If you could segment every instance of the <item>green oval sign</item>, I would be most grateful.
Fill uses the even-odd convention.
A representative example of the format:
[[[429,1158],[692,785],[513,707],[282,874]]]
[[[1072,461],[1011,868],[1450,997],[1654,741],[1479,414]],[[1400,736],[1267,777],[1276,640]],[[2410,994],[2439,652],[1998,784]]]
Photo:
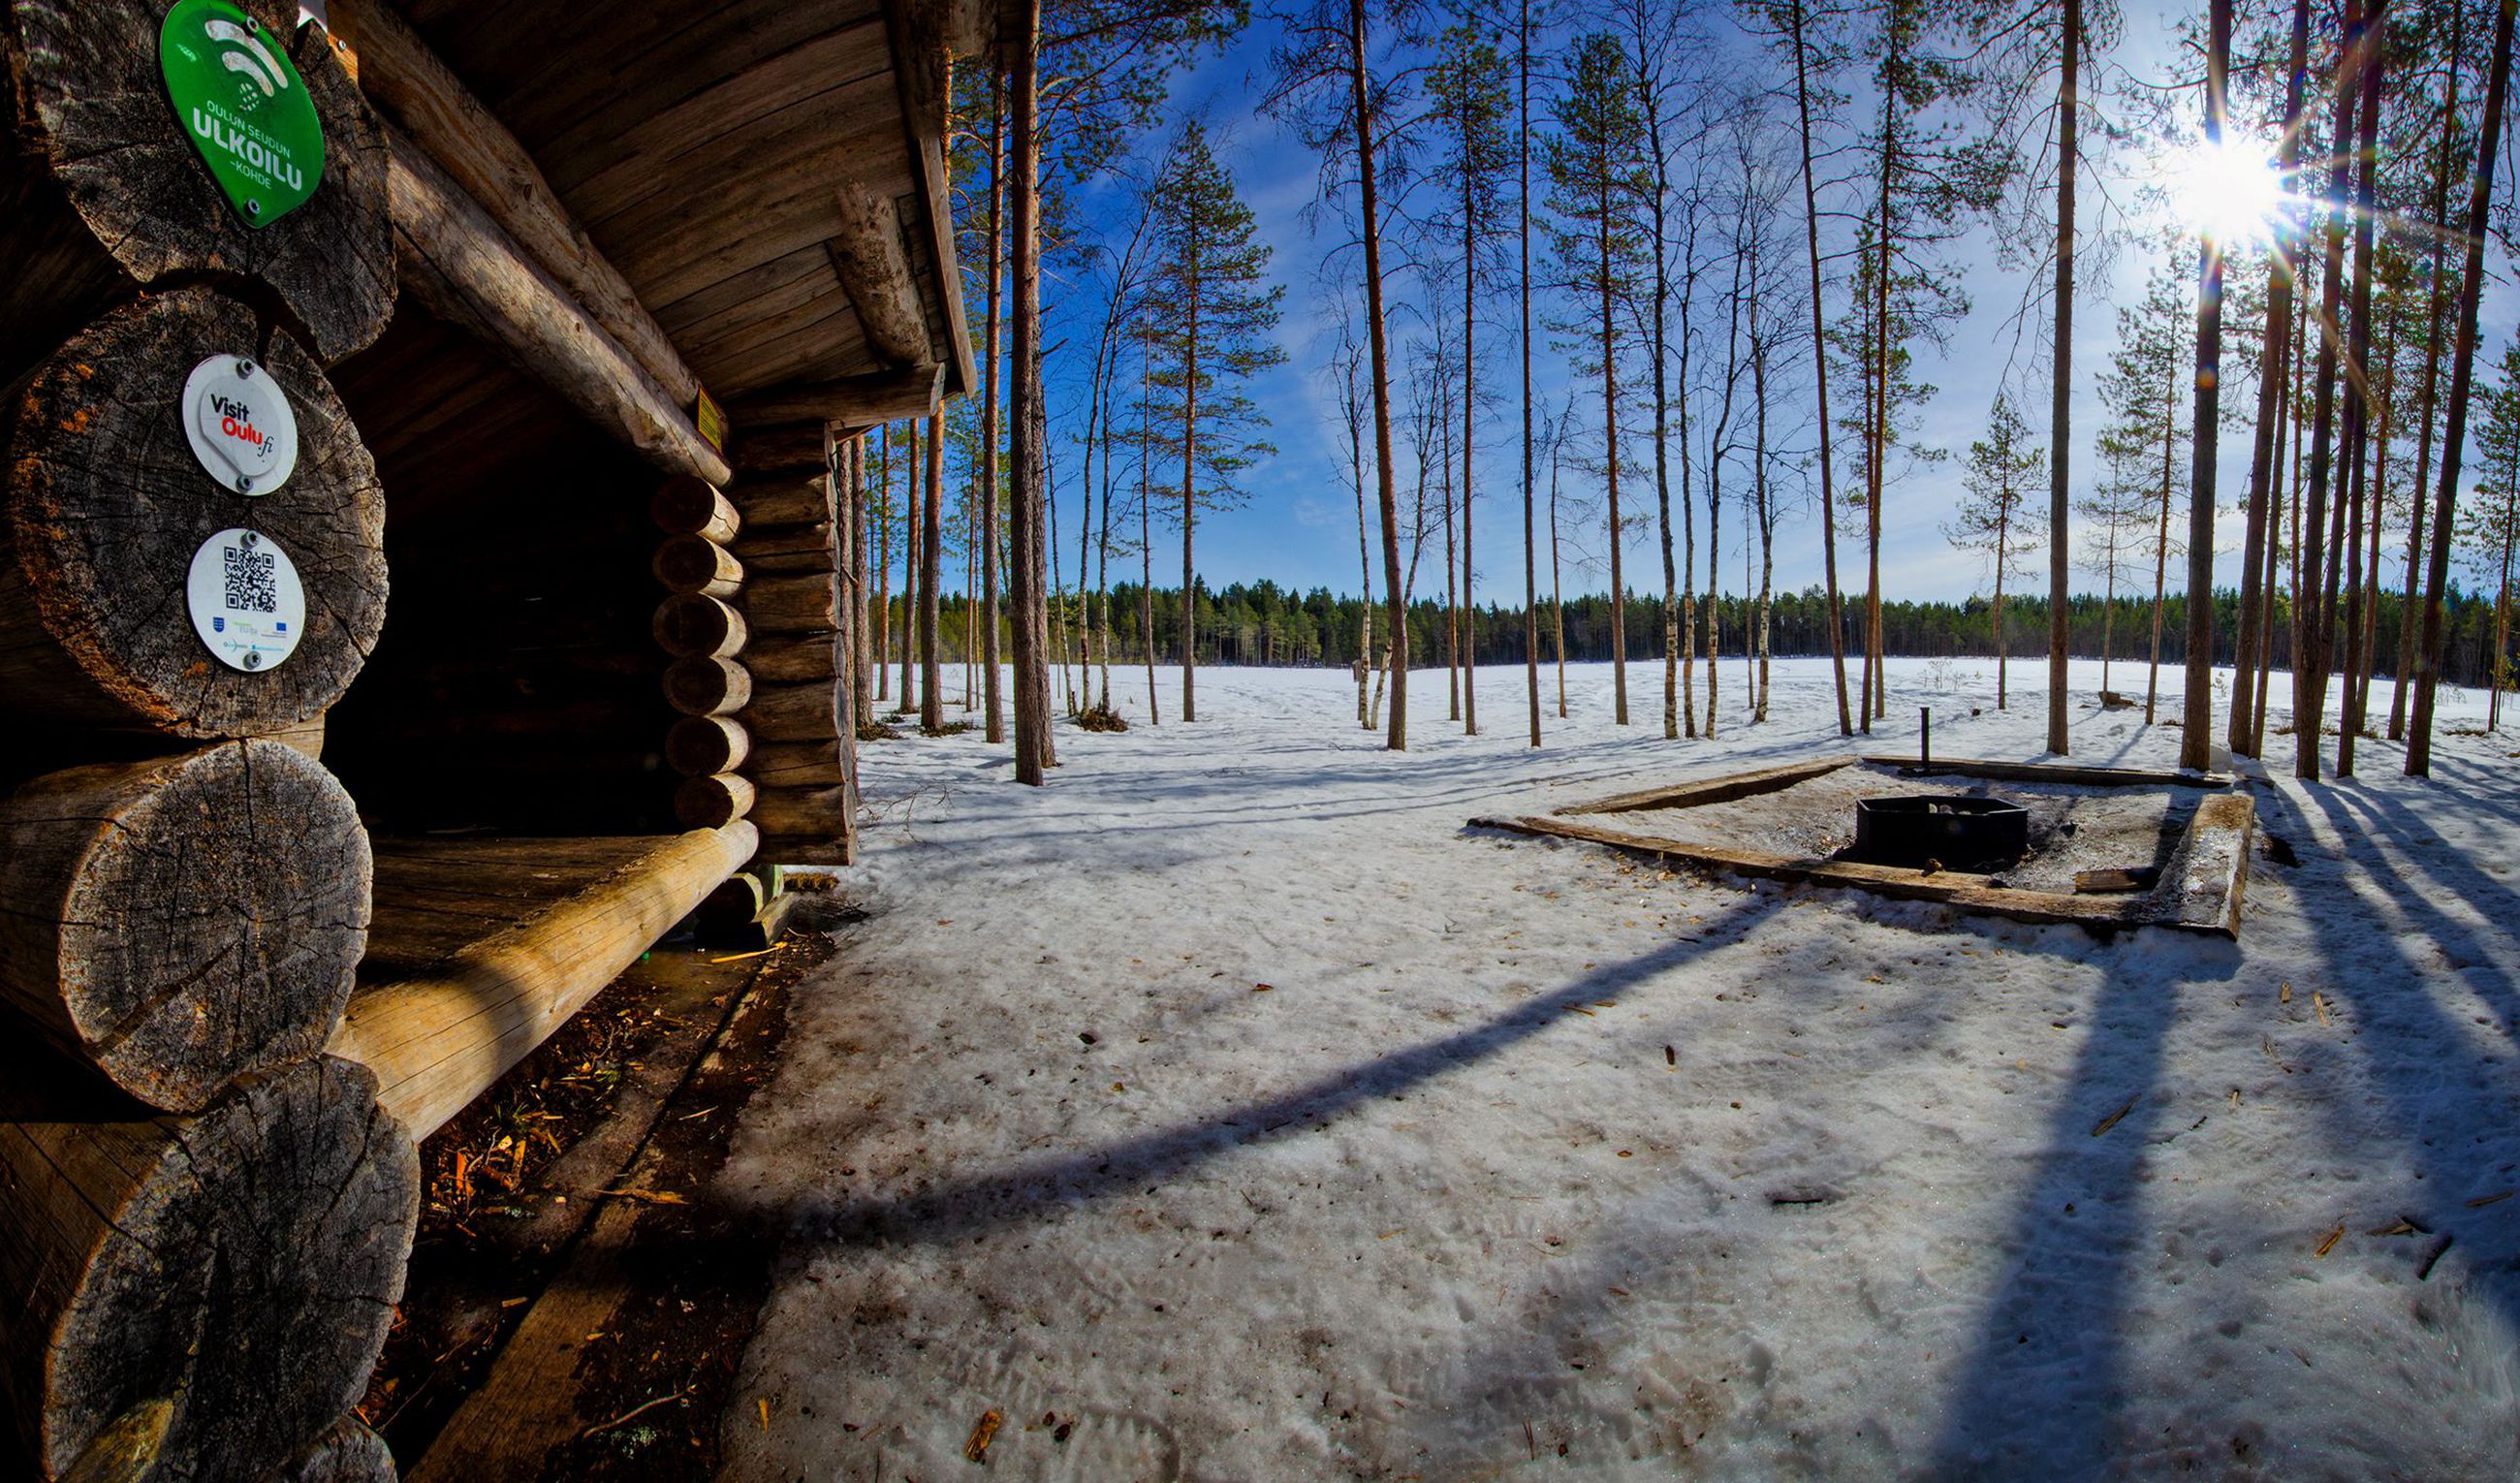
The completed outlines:
[[[168,95],[179,123],[238,215],[250,227],[266,227],[309,200],[320,182],[323,164],[323,130],[308,93],[280,37],[229,0],[178,0],[161,22],[159,61]]]

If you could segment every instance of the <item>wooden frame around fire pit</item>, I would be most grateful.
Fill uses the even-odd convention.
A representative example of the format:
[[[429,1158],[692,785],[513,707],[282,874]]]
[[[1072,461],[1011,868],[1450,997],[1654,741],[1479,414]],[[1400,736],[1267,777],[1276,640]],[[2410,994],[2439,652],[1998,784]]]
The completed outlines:
[[[2028,890],[1996,883],[2001,877],[1980,874],[1889,867],[1822,857],[1795,858],[1624,831],[1577,821],[1580,816],[1695,807],[1776,792],[1860,763],[1887,767],[1914,767],[1914,758],[1845,756],[1774,767],[1616,795],[1555,810],[1552,816],[1482,817],[1471,825],[1541,836],[1580,839],[1732,873],[1811,885],[1859,889],[1898,899],[1926,901],[2030,922],[2078,924],[2099,930],[2153,925],[2236,939],[2255,814],[2254,801],[2242,792],[2219,791],[2201,801],[2154,887],[2137,895],[2092,895]],[[2091,786],[2172,786],[2225,790],[2232,780],[2223,775],[1962,759],[1936,759],[1932,774],[2002,781],[2057,783]]]

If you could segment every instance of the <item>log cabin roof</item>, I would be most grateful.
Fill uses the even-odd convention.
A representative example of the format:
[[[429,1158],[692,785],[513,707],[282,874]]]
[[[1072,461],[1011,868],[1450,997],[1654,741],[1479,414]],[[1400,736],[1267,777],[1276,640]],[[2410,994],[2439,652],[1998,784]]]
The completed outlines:
[[[844,196],[858,187],[894,203],[944,396],[968,389],[971,366],[943,175],[946,5],[936,0],[757,0],[686,5],[405,0],[397,7],[444,63],[521,143],[597,249],[618,270],[709,393],[723,405],[783,387],[879,374],[891,364],[874,343],[834,266],[832,242],[845,231]]]

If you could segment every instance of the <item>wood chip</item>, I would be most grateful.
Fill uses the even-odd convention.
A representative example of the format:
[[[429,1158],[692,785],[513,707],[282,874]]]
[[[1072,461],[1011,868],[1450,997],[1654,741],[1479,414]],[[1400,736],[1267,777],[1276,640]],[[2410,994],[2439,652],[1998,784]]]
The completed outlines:
[[[2319,1023],[2323,1026],[2329,1025],[2331,1021],[2326,1002],[2321,994],[2315,992],[2312,997],[2313,1006]]]
[[[1000,1411],[992,1409],[983,1413],[971,1430],[964,1452],[967,1461],[976,1463],[984,1461],[985,1455],[1004,1419]]]
[[[2279,1003],[2288,1004],[2292,1001],[2292,987],[2287,980],[2281,984],[2279,994]]]
[[[679,1205],[689,1203],[687,1197],[679,1192],[667,1191],[655,1191],[628,1189],[611,1189],[593,1191],[601,1195],[625,1198],[644,1203],[671,1205]]]
[[[2480,1208],[2494,1204],[2512,1197],[2515,1191],[2509,1189],[2493,1194],[2470,1199],[2465,1202],[2468,1208]]]
[[[2326,1257],[2342,1239],[2345,1235],[2346,1228],[2340,1224],[2324,1237],[2317,1248],[2316,1255],[2320,1258]]]
[[[2141,1100],[2138,1096],[2114,1112],[2103,1119],[2092,1129],[2092,1136],[2096,1138],[2104,1135],[2133,1110],[2134,1106]]]

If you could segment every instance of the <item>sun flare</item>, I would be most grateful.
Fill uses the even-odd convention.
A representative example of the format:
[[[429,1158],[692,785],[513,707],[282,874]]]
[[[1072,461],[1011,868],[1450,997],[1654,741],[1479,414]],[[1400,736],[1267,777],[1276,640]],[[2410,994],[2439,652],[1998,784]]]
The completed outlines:
[[[2168,162],[2165,183],[2180,223],[2228,248],[2267,244],[2289,214],[2290,203],[2277,169],[2263,150],[2246,141],[2228,141],[2219,144],[2198,143],[2182,151]]]

